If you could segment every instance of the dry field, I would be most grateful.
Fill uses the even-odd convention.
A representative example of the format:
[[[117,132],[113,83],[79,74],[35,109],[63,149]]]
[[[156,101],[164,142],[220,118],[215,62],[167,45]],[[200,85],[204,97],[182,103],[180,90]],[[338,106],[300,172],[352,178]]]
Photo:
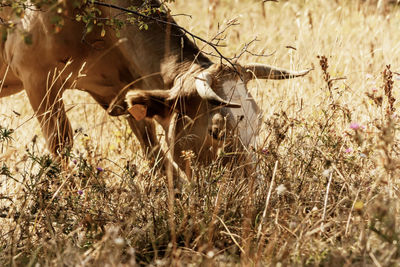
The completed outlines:
[[[193,180],[182,185],[172,208],[168,206],[168,188],[166,179],[144,160],[138,144],[123,118],[111,118],[84,92],[68,91],[65,95],[69,117],[75,131],[75,144],[70,156],[70,166],[60,166],[49,157],[38,125],[24,93],[0,100],[0,266],[125,266],[144,265],[267,266],[392,266],[400,265],[400,139],[397,130],[400,120],[400,93],[400,8],[389,1],[333,0],[297,0],[273,2],[242,0],[218,0],[208,8],[208,0],[196,1],[177,0],[169,6],[174,14],[187,14],[191,16],[177,16],[177,22],[192,32],[210,39],[232,22],[240,24],[228,28],[224,33],[226,47],[220,49],[228,57],[240,55],[246,45],[250,44],[239,60],[243,62],[261,62],[293,69],[315,68],[307,77],[285,81],[253,81],[249,87],[264,112],[264,121],[253,175],[240,175],[240,170],[225,167],[218,161],[207,167],[193,166]]]

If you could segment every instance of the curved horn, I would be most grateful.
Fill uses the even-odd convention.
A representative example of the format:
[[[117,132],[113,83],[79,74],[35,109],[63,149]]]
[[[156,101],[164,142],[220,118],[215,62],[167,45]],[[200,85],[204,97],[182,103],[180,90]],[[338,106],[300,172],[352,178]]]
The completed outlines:
[[[239,108],[242,106],[239,104],[230,102],[223,99],[216,94],[213,90],[210,85],[212,83],[212,79],[210,74],[206,72],[202,72],[196,77],[195,78],[195,83],[196,89],[201,98],[210,102],[218,106],[223,106],[231,108]]]
[[[263,64],[252,63],[254,64],[247,64],[243,66],[242,66],[241,70],[243,75],[245,76],[245,80],[250,80],[255,78],[262,79],[274,79],[278,80],[283,79],[288,79],[303,76],[309,73],[312,69],[305,70],[296,72],[297,71],[292,71],[278,68],[274,67]]]

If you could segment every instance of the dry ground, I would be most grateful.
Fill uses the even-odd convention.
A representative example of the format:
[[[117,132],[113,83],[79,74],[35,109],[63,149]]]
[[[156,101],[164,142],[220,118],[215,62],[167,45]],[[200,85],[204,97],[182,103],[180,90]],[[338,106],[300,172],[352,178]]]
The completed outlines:
[[[305,78],[275,82],[254,81],[249,87],[264,111],[264,123],[257,154],[257,170],[253,175],[242,176],[217,162],[206,168],[194,167],[194,181],[183,186],[174,204],[174,214],[168,208],[166,179],[152,169],[143,158],[138,144],[123,119],[111,118],[84,93],[72,91],[66,93],[68,113],[75,131],[75,145],[71,155],[71,165],[67,168],[60,167],[47,156],[42,135],[24,93],[0,100],[0,261],[0,265],[70,265],[107,266],[145,264],[162,265],[266,265],[387,266],[400,265],[399,136],[397,130],[399,123],[398,105],[400,78],[400,18],[400,8],[384,1],[298,0],[273,2],[220,0],[211,8],[206,7],[207,1],[177,1],[170,6],[174,14],[188,14],[193,17],[177,16],[179,23],[198,35],[211,38],[233,20],[240,24],[227,30],[222,51],[228,56],[239,55],[246,43],[251,43],[249,50],[257,54],[272,54],[264,57],[244,53],[239,61],[255,61],[296,69],[313,67],[314,71]],[[14,129],[10,139],[5,129]]]

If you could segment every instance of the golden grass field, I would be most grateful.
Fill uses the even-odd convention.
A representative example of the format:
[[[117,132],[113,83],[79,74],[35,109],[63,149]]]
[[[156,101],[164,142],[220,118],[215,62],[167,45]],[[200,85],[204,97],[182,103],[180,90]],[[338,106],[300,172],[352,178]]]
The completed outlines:
[[[170,6],[173,14],[187,14],[191,16],[176,16],[178,23],[198,35],[210,39],[234,19],[239,25],[227,28],[222,52],[231,58],[240,53],[244,45],[257,38],[247,49],[256,54],[271,54],[263,57],[245,53],[240,57],[239,62],[260,62],[296,70],[314,68],[306,77],[284,81],[253,81],[248,87],[264,112],[264,123],[257,152],[256,171],[250,175],[240,175],[217,162],[207,167],[193,166],[193,180],[184,184],[174,203],[174,214],[168,206],[168,186],[165,178],[144,160],[138,143],[123,118],[111,118],[85,92],[67,91],[65,95],[69,117],[76,134],[69,167],[60,167],[48,157],[42,134],[24,92],[0,100],[0,242],[0,266],[133,266],[137,265],[176,266],[395,266],[400,265],[400,154],[398,127],[400,120],[398,99],[400,80],[400,7],[389,1],[333,0],[296,0],[275,2],[219,0],[209,7],[209,1],[177,1]],[[4,129],[15,129],[9,140]]]

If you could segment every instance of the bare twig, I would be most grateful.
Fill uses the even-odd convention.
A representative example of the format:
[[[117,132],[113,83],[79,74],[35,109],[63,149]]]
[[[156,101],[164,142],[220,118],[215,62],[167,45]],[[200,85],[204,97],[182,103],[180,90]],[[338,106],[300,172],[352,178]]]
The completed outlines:
[[[177,247],[176,238],[176,226],[174,212],[175,208],[174,207],[174,198],[175,194],[174,185],[174,169],[171,161],[168,165],[167,173],[168,195],[168,200],[169,222],[169,226],[171,230],[172,255],[175,255]],[[174,113],[171,120],[171,124],[169,126],[168,135],[170,139],[170,149],[169,154],[170,152],[171,159],[173,159],[174,152],[175,136],[175,130],[177,117],[177,113]]]
[[[349,235],[348,234],[349,226],[350,226],[351,216],[355,206],[356,201],[357,202],[360,190],[361,189],[358,189],[354,200],[350,211],[349,214],[348,219],[346,225],[345,232],[345,236]]]
[[[238,55],[230,59],[232,60],[239,59],[242,55],[246,53],[252,55],[252,56],[263,57],[267,57],[271,56],[276,52],[273,52],[269,54],[259,54],[249,51],[248,48],[254,43],[258,41],[257,37],[252,40],[244,45],[244,46],[239,54],[240,55]]]
[[[226,230],[228,235],[229,235],[238,248],[240,249],[242,253],[244,253],[244,249],[243,249],[235,238],[234,236],[229,229],[222,219],[218,216],[217,217]]]
[[[326,193],[324,202],[324,206],[322,218],[321,228],[321,232],[324,232],[324,226],[326,214],[327,205],[329,193],[331,183],[333,174],[331,171],[330,175],[326,190]]]
[[[262,227],[264,224],[269,203],[271,194],[272,192],[273,185],[276,174],[278,164],[278,160],[277,162],[276,160],[273,173],[270,186],[269,189],[266,201],[264,211],[263,210],[262,218],[260,224],[258,228],[257,239],[260,237],[262,231]]]

